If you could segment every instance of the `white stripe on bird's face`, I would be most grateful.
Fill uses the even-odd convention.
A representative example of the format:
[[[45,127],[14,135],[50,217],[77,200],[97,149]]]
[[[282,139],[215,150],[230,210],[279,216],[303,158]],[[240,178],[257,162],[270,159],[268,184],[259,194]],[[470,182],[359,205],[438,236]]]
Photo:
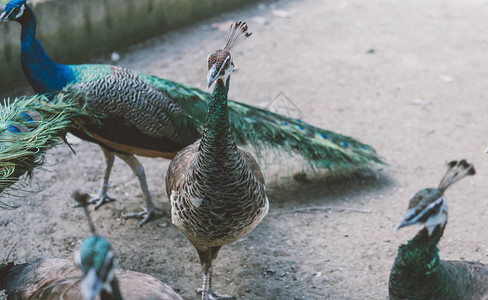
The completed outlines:
[[[16,19],[20,18],[23,14],[25,10],[25,6],[23,3],[22,6],[20,8],[20,12],[16,15],[14,19]]]
[[[411,225],[415,224],[419,224],[426,228],[427,228],[429,235],[431,235],[436,227],[440,225],[444,226],[447,220],[447,214],[448,210],[445,198],[442,196],[438,198],[438,199],[431,203],[421,211],[417,213],[417,208],[415,207],[408,209],[401,221],[395,226],[395,230]],[[439,209],[435,208],[440,205]]]

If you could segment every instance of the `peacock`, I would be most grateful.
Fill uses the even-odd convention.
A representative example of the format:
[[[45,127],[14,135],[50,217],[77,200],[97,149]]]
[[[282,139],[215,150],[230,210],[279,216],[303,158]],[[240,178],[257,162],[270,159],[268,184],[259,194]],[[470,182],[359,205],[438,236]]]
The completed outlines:
[[[146,182],[144,168],[134,155],[153,157],[173,158],[178,151],[191,144],[201,137],[207,110],[211,99],[211,95],[198,89],[179,83],[143,74],[116,66],[96,64],[66,65],[53,62],[45,52],[36,37],[36,19],[34,13],[24,0],[10,0],[0,16],[0,22],[15,21],[21,24],[21,65],[28,80],[35,92],[40,94],[68,89],[84,93],[92,99],[88,104],[91,111],[105,116],[100,124],[87,126],[80,130],[70,131],[85,140],[99,144],[104,154],[106,165],[102,186],[99,195],[91,199],[98,209],[100,205],[115,200],[107,195],[108,183],[115,155],[128,164],[139,180],[147,208],[139,213],[125,215],[125,217],[142,217],[141,225],[148,221],[155,211]],[[268,150],[278,150],[294,158],[302,157],[306,167],[326,169],[342,175],[363,173],[375,165],[383,163],[373,148],[352,138],[306,124],[300,120],[288,118],[256,107],[233,101],[228,101],[230,125],[234,139],[238,145],[249,146],[263,159],[267,156]]]
[[[233,65],[230,49],[244,39],[250,36],[246,23],[239,21],[232,25],[226,45],[223,50],[217,50],[208,56],[208,87],[216,82],[210,103],[202,139],[185,148],[179,152],[170,164],[166,178],[166,189],[171,202],[173,224],[186,235],[198,252],[203,273],[202,299],[235,299],[229,296],[220,296],[212,291],[212,263],[222,246],[240,239],[254,229],[268,213],[269,205],[265,191],[264,178],[256,161],[252,155],[237,147],[229,125],[228,102],[227,98]]]
[[[474,166],[464,160],[459,161],[451,161],[448,165],[448,170],[441,181],[438,188],[427,188],[416,193],[410,201],[409,207],[402,220],[396,225],[396,229],[415,224],[424,226],[414,238],[404,245],[400,246],[399,250],[391,271],[389,281],[389,299],[485,299],[488,295],[488,266],[477,262],[440,260],[437,245],[443,234],[447,221],[447,204],[444,194],[445,190],[454,183],[469,175],[475,175]]]
[[[93,300],[99,295],[102,300],[110,299],[114,300],[121,299],[144,299],[183,300],[171,287],[149,275],[132,271],[116,269],[116,257],[109,242],[104,238],[96,234],[95,229],[86,209],[92,235],[83,240],[73,259],[63,258],[40,258],[31,263],[19,264],[9,263],[0,265],[0,291],[5,289],[8,299],[77,299]],[[76,192],[73,197],[85,207],[89,195]]]

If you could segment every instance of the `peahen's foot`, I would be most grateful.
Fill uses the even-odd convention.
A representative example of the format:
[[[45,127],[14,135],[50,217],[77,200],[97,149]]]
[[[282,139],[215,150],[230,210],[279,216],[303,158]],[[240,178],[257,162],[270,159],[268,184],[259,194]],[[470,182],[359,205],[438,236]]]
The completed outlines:
[[[149,221],[154,214],[155,209],[156,210],[161,211],[162,209],[157,207],[153,207],[149,209],[143,208],[143,211],[135,213],[129,213],[122,216],[124,219],[131,218],[143,218],[143,220],[137,225],[140,227]]]
[[[99,196],[91,195],[90,194],[90,199],[86,202],[89,204],[94,204],[95,206],[95,210],[96,210],[105,204],[116,201],[117,200],[109,196],[105,193],[101,193]],[[80,207],[80,204],[76,204],[75,207]]]
[[[234,300],[237,299],[236,297],[232,296],[224,295],[220,295],[216,293],[211,290],[209,290],[207,294],[208,298],[206,298],[210,300],[217,299],[230,299]],[[202,288],[197,288],[197,290],[196,290],[198,294],[202,294],[203,290]],[[203,300],[203,295],[202,298]]]

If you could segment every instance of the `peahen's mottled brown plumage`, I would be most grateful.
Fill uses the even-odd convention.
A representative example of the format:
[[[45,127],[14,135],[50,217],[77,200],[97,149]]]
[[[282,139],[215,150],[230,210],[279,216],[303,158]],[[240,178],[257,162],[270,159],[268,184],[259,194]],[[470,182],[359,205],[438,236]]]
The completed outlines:
[[[232,297],[218,295],[213,292],[211,284],[212,262],[216,257],[222,245],[232,243],[252,231],[261,221],[267,213],[269,205],[265,191],[264,180],[256,160],[248,153],[237,147],[230,131],[227,103],[227,96],[233,64],[229,51],[231,47],[249,35],[246,24],[238,21],[232,29],[228,44],[225,49],[214,52],[208,59],[209,76],[208,80],[209,86],[216,81],[212,99],[209,105],[209,109],[202,139],[180,151],[170,164],[166,179],[166,189],[171,202],[173,224],[185,234],[198,251],[204,275],[202,299],[227,299]]]
[[[31,263],[19,264],[16,265],[12,263],[0,265],[0,291],[5,290],[9,300],[38,299],[55,300],[64,299],[69,300],[82,299],[80,287],[81,277],[81,272],[72,259],[62,258],[40,258]],[[151,276],[137,272],[117,269],[114,274],[117,279],[124,299],[150,299],[173,300],[180,300],[183,299],[168,286],[160,281]]]
[[[406,244],[400,247],[391,271],[389,281],[389,293],[390,299],[413,299],[417,300],[430,299],[454,300],[463,299],[488,299],[488,266],[478,262],[440,260],[437,245],[443,234],[447,221],[447,204],[444,195],[445,190],[451,185],[464,177],[475,173],[474,167],[464,160],[449,162],[449,169],[440,184],[438,188],[430,188],[419,191],[411,200],[406,214],[396,228],[400,228],[415,224],[423,225],[423,227],[415,237]]]

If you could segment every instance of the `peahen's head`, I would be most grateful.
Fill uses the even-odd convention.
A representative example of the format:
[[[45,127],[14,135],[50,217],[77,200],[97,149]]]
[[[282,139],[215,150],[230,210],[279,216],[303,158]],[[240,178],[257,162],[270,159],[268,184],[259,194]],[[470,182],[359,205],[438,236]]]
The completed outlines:
[[[25,12],[28,7],[26,1],[24,0],[11,0],[11,1],[7,3],[2,12],[0,15],[0,23],[3,22],[21,19],[24,15]]]
[[[76,191],[71,195],[77,203],[82,207],[86,215],[92,235],[85,239],[80,246],[79,250],[75,254],[75,262],[82,271],[83,275],[81,283],[81,291],[84,300],[92,300],[103,291],[109,294],[113,293],[118,294],[118,286],[114,277],[115,276],[116,258],[109,242],[104,238],[96,234],[94,225],[87,208],[89,203],[90,195]]]
[[[401,221],[395,226],[395,230],[411,225],[418,224],[424,226],[428,231],[429,235],[431,235],[436,227],[440,226],[442,229],[446,225],[448,210],[446,200],[444,196],[444,192],[448,187],[466,176],[475,174],[475,170],[472,164],[467,163],[464,159],[460,161],[451,161],[448,165],[448,169],[441,181],[438,188],[426,188],[416,193],[410,200],[408,209]]]
[[[230,52],[229,52],[231,48],[238,44],[246,38],[250,36],[252,33],[247,32],[248,28],[247,23],[240,21],[232,24],[230,28],[230,32],[225,47],[222,49],[214,52],[207,57],[208,70],[207,79],[207,84],[209,88],[213,82],[220,78],[226,82],[227,79],[231,74],[233,70],[234,66]]]
[[[75,261],[83,273],[81,284],[81,291],[84,300],[93,299],[103,290],[110,294],[113,292],[111,283],[114,279],[116,260],[114,253],[109,242],[103,237],[96,235],[92,235],[84,240],[75,256]]]

